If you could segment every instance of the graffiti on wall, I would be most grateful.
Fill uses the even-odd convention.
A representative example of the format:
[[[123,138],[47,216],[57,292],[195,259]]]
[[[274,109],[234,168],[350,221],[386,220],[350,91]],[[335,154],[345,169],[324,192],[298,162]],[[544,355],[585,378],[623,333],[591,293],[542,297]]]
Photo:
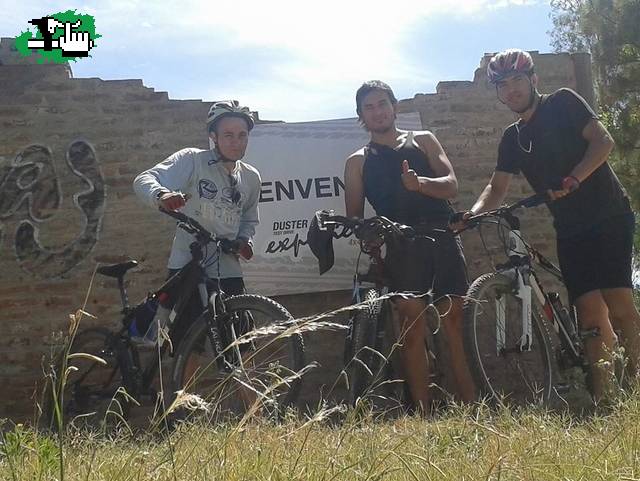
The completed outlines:
[[[61,248],[55,249],[42,245],[39,239],[40,228],[60,212],[63,196],[60,179],[55,167],[51,150],[47,146],[31,145],[18,154],[12,164],[0,171],[0,243],[9,235],[4,232],[2,221],[11,219],[18,222],[15,237],[15,252],[18,263],[23,270],[41,278],[49,278],[61,276],[78,264],[87,256],[97,242],[106,203],[105,183],[94,150],[86,141],[78,140],[71,143],[66,154],[66,164],[71,173],[80,179],[84,189],[73,194],[73,203],[81,212],[84,218],[81,232],[75,239]]]

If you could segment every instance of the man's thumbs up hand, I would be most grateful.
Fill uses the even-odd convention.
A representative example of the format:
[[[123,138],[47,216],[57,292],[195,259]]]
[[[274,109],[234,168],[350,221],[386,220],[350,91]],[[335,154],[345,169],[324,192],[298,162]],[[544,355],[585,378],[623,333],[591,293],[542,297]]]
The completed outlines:
[[[410,168],[408,160],[404,159],[402,163],[402,174],[401,179],[404,186],[407,190],[411,191],[420,192],[420,187],[419,178],[414,170]]]

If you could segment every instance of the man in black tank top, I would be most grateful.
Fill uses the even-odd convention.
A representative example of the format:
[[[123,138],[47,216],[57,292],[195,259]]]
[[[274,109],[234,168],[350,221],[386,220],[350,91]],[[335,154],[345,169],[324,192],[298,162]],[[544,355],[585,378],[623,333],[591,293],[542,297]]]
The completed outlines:
[[[495,85],[498,99],[519,116],[518,121],[506,128],[499,146],[497,166],[489,183],[469,212],[456,213],[454,221],[497,207],[504,201],[512,175],[522,173],[536,192],[547,192],[551,200],[546,204],[554,217],[559,263],[571,302],[576,306],[580,328],[587,330],[598,327],[601,336],[585,339],[586,354],[593,367],[611,365],[600,360],[609,360],[616,341],[615,329],[623,334],[621,340],[628,357],[629,374],[637,377],[640,365],[640,315],[634,305],[631,264],[634,228],[634,216],[623,188],[606,160],[614,145],[612,138],[590,107],[576,92],[565,88],[548,95],[541,95],[537,90],[537,78],[531,56],[526,51],[511,49],[495,55],[489,63],[487,70],[489,81]],[[596,400],[601,397],[611,374],[592,368],[592,393]]]
[[[452,167],[440,144],[430,131],[410,132],[398,130],[395,124],[397,101],[388,85],[378,80],[363,83],[356,95],[357,112],[362,126],[371,133],[371,142],[347,158],[345,169],[345,193],[346,215],[363,218],[365,198],[370,202],[377,214],[424,231],[446,228],[448,219],[452,211],[448,201],[457,194],[457,181]],[[460,396],[465,402],[475,399],[475,387],[466,363],[462,340],[462,296],[466,294],[468,283],[462,247],[458,238],[448,233],[442,233],[435,242],[424,239],[403,242],[401,246],[387,246],[385,266],[390,278],[390,290],[398,292],[431,293],[442,319],[451,350],[452,367]],[[431,398],[428,387],[429,367],[424,347],[424,331],[426,327],[425,304],[421,298],[394,300],[406,332],[401,353],[408,384],[415,404],[425,412],[429,411]]]

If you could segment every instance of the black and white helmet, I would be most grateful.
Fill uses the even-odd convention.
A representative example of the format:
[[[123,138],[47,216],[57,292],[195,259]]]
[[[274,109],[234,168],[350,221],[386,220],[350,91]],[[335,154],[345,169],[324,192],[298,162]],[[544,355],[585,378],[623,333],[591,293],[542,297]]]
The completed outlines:
[[[240,106],[237,100],[227,100],[214,102],[209,110],[207,117],[207,128],[209,132],[213,131],[217,122],[224,117],[235,117],[242,118],[247,122],[249,131],[251,131],[255,124],[253,117],[248,107]]]

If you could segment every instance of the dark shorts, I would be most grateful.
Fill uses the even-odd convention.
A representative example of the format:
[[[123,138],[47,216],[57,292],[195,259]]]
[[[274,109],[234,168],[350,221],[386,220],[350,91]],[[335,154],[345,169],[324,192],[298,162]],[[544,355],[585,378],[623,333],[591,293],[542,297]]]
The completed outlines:
[[[570,301],[574,302],[578,297],[590,291],[609,288],[632,288],[632,253],[635,224],[634,214],[630,213],[605,220],[588,230],[575,236],[557,240],[557,248],[560,267],[569,296]]]
[[[245,286],[242,278],[225,278],[219,280],[219,286],[224,293],[228,296],[233,296],[242,294],[246,293]],[[210,279],[207,286],[209,292],[213,292],[213,291],[218,285],[218,279]]]
[[[227,296],[231,296],[243,294],[246,292],[242,276],[237,278],[209,279],[207,283],[208,292],[211,293],[215,290],[218,285]],[[168,279],[176,273],[181,269],[169,269],[168,274]]]
[[[462,296],[466,294],[469,285],[466,265],[461,242],[459,237],[447,232],[438,235],[435,242],[420,238],[413,240],[402,240],[393,248],[389,249],[385,261],[385,267],[390,280],[390,290],[398,292],[424,293],[431,290],[434,300],[448,294]]]
[[[199,297],[195,292],[184,312],[180,317],[180,320],[174,324],[171,333],[171,339],[174,346],[177,346],[193,323],[196,321],[203,311]],[[243,278],[225,278],[219,280],[220,286],[223,292],[228,296],[232,296],[246,293]],[[209,279],[207,286],[208,293],[211,294],[215,289],[218,284],[218,279]],[[169,269],[169,278],[180,270],[178,269]]]

